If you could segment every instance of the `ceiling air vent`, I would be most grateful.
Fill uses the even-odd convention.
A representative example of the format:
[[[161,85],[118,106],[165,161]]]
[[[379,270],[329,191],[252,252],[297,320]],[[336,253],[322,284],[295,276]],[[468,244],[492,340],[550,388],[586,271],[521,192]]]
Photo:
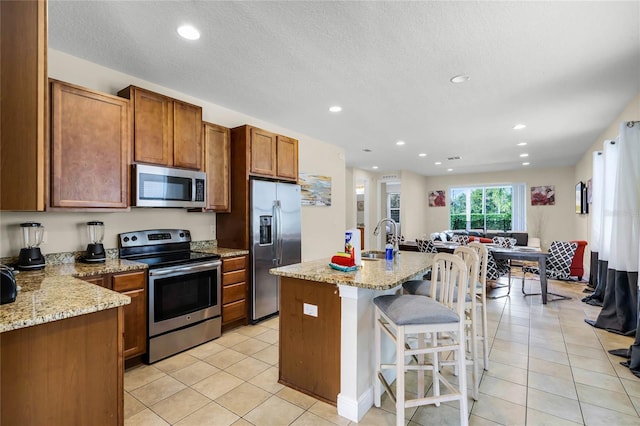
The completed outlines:
[[[450,157],[446,158],[450,161],[455,160],[459,160],[462,158],[459,156],[452,156],[454,157]]]

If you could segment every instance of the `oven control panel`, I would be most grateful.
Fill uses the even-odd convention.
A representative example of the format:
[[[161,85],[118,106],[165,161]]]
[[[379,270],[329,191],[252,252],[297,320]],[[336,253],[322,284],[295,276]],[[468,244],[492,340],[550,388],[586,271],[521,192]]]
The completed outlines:
[[[157,230],[151,230],[135,231],[118,234],[119,244],[121,248],[130,247],[134,247],[173,243],[183,243],[192,241],[191,240],[190,230],[174,229],[159,229]]]

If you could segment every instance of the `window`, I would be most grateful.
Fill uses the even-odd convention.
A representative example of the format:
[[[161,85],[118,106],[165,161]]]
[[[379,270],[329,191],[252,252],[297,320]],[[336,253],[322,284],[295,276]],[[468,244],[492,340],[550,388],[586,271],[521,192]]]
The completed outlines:
[[[386,216],[392,219],[397,223],[400,223],[400,193],[387,193],[387,203],[388,209],[387,213],[389,214]]]
[[[505,230],[523,231],[525,227],[525,184],[509,184],[505,185],[482,186],[450,188],[450,229],[477,229],[485,231],[490,230]]]

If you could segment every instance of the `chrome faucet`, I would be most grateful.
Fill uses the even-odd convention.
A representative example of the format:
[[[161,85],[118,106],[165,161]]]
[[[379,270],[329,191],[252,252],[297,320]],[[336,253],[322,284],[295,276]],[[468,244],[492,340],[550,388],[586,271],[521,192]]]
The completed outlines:
[[[373,232],[374,236],[378,236],[380,232],[380,228],[382,224],[386,222],[390,222],[393,226],[393,236],[394,234],[393,243],[393,249],[394,255],[398,253],[399,249],[398,242],[399,244],[399,239],[397,223],[393,219],[389,218],[385,218],[380,220],[376,226]]]

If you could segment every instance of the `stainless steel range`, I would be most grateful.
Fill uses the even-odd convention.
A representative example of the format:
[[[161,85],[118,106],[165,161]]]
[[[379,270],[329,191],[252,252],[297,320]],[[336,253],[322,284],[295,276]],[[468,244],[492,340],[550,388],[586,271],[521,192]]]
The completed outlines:
[[[221,332],[221,256],[190,251],[191,236],[189,230],[171,229],[159,229],[129,232],[119,234],[119,254],[120,258],[148,264],[148,362],[152,363],[220,336]]]

